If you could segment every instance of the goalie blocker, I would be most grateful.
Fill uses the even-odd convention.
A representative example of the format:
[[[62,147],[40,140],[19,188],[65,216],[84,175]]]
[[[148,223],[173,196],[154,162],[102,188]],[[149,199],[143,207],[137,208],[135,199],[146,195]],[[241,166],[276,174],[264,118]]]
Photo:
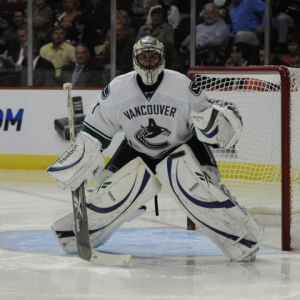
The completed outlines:
[[[259,246],[264,238],[264,234],[261,228],[257,224],[254,218],[249,214],[245,208],[240,206],[224,185],[219,185],[220,179],[220,175],[218,169],[213,166],[201,166],[188,145],[183,145],[174,152],[184,151],[185,155],[174,159],[167,158],[157,165],[156,170],[162,183],[168,192],[190,219],[191,218],[197,225],[229,258],[235,261],[251,261],[255,259],[255,255]]]
[[[105,162],[104,158],[101,152],[101,142],[85,132],[81,132],[77,134],[75,141],[71,144],[70,148],[57,159],[47,170],[48,175],[56,180],[62,189],[69,187],[74,191],[85,181],[87,185],[93,182],[96,176],[100,173],[104,166]]]

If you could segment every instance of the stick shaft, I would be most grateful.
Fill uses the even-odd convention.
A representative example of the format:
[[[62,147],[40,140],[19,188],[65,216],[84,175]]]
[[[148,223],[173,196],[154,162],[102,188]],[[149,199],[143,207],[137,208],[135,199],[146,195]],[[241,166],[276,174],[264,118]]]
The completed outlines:
[[[72,191],[72,198],[73,214],[75,226],[78,255],[81,259],[97,264],[106,265],[116,265],[120,266],[128,264],[131,258],[131,255],[116,255],[108,254],[96,251],[91,247],[89,232],[87,209],[86,205],[85,190],[85,184],[84,182],[75,190],[77,191]],[[74,114],[73,105],[71,94],[71,89],[72,85],[69,83],[64,85],[64,89],[67,90],[67,96],[68,116],[70,135],[70,141],[73,142],[75,141]]]
[[[84,183],[83,183],[74,191],[72,191],[72,199],[75,227],[77,243],[78,256],[89,261],[92,255],[92,250],[90,244],[88,223],[87,214]],[[74,114],[73,105],[72,101],[71,92],[71,85],[63,86],[67,91],[67,97],[68,117],[70,136],[70,141],[73,142],[75,141]]]
[[[159,215],[158,202],[158,197],[157,194],[154,198],[155,208],[155,213],[157,217]]]
[[[75,140],[75,136],[74,119],[74,112],[72,99],[71,94],[71,89],[69,86],[67,89],[67,99],[68,115],[68,119],[70,135],[70,139],[72,142]]]

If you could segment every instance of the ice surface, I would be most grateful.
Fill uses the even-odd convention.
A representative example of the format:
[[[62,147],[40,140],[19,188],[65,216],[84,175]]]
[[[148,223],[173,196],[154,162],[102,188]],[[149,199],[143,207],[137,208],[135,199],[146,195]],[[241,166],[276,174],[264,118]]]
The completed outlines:
[[[59,247],[50,230],[51,223],[71,210],[71,200],[69,191],[63,191],[42,172],[30,171],[0,171],[0,197],[1,201],[0,218],[0,300],[29,299],[117,299],[139,300],[174,299],[190,300],[209,299],[272,299],[300,299],[300,255],[296,252],[283,252],[279,250],[278,230],[268,230],[266,243],[261,248],[254,263],[233,263],[201,233],[186,231],[186,217],[166,194],[159,195],[160,216],[155,216],[153,201],[149,201],[146,212],[134,221],[124,224],[100,250],[112,253],[130,253],[134,256],[127,267],[107,267],[92,264],[80,259],[75,255],[66,255]]]

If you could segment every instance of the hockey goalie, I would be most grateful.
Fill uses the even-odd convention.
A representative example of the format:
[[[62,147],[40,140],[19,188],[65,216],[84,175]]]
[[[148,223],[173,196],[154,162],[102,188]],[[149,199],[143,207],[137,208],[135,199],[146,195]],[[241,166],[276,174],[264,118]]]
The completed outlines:
[[[83,123],[82,129],[69,149],[55,162],[48,168],[47,173],[59,183],[60,187],[75,190],[84,182],[88,184],[95,180],[100,184],[87,197],[87,205],[90,239],[92,247],[96,248],[104,244],[115,231],[125,222],[134,219],[145,211],[145,204],[160,192],[162,184],[172,198],[190,219],[233,261],[253,261],[264,237],[263,231],[246,209],[238,204],[237,200],[225,186],[220,184],[221,178],[216,162],[210,150],[211,146],[227,149],[236,143],[242,131],[243,125],[241,116],[231,108],[221,107],[210,102],[201,88],[180,73],[165,69],[165,59],[163,45],[155,38],[147,36],[138,41],[133,47],[133,61],[134,71],[117,77],[104,88],[92,105]],[[77,252],[73,216],[71,212],[53,223],[52,229],[60,245],[65,252],[72,253]],[[103,150],[108,147],[115,134],[122,131],[125,133],[125,137],[108,164],[104,166]],[[179,151],[185,155],[174,158]]]

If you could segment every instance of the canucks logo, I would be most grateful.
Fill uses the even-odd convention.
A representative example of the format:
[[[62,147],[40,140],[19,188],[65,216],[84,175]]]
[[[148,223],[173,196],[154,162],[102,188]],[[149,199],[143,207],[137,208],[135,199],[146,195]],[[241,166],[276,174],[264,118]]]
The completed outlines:
[[[190,92],[195,96],[199,96],[200,95],[202,91],[200,87],[194,82],[191,82],[190,86],[189,87]]]
[[[101,93],[101,97],[103,100],[107,99],[107,98],[110,94],[110,87],[109,85],[107,86],[103,89]]]
[[[147,127],[140,126],[142,127],[135,133],[134,137],[142,144],[147,148],[156,150],[163,149],[169,146],[171,144],[167,141],[166,141],[159,143],[152,143],[148,140],[154,138],[161,135],[168,136],[172,133],[167,129],[163,127],[158,126],[155,122],[154,119],[149,119],[149,122]]]

